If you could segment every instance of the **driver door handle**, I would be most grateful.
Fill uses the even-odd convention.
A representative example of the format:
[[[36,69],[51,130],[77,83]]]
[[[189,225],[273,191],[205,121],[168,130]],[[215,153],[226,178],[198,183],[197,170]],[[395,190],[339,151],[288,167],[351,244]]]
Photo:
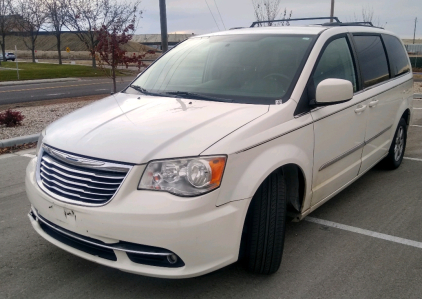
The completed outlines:
[[[355,108],[355,113],[359,114],[359,113],[363,112],[366,108],[368,106],[364,105],[358,105],[356,110]]]
[[[379,100],[374,100],[369,103],[369,107],[374,107],[378,104]]]

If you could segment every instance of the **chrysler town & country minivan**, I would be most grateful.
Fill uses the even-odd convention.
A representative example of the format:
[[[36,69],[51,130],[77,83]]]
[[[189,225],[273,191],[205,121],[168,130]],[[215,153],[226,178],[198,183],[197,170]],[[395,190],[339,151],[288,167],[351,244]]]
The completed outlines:
[[[408,57],[399,38],[391,32],[363,24],[333,23],[323,25],[245,28],[192,37],[170,50],[143,72],[124,90],[74,112],[49,125],[41,134],[36,157],[27,165],[26,188],[31,207],[29,218],[36,232],[53,244],[80,257],[128,272],[158,277],[181,278],[202,275],[240,260],[253,272],[267,274],[277,272],[281,263],[287,217],[299,221],[349,185],[379,162],[392,169],[399,167],[405,150],[407,129],[412,115],[413,78]]]

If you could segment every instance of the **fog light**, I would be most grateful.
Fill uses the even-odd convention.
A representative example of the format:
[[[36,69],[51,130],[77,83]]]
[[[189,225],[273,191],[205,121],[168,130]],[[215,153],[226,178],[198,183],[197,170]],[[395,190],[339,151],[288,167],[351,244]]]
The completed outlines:
[[[168,262],[171,264],[175,264],[178,260],[177,256],[174,254],[170,254],[172,255],[168,255],[167,258]]]

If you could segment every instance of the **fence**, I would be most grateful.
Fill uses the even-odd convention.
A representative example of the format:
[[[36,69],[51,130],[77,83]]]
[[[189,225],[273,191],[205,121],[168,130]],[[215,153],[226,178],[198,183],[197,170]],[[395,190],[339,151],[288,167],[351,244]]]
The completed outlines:
[[[410,57],[410,61],[413,68],[422,68],[422,56],[418,56],[414,57]]]
[[[417,54],[422,55],[422,44],[405,44],[405,47],[408,53],[411,54]]]
[[[405,44],[405,47],[409,55],[410,61],[413,68],[422,68],[422,44]]]

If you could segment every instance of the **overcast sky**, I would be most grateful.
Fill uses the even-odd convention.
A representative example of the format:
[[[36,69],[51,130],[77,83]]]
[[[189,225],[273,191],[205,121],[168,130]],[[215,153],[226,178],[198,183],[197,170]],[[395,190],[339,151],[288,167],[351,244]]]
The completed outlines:
[[[217,26],[207,6],[207,1],[221,30],[225,29],[219,17],[215,3],[217,4],[226,28],[249,26],[254,19],[252,0],[167,0],[168,33],[190,33],[201,34],[218,31]],[[363,6],[374,10],[374,21],[387,29],[396,33],[402,38],[413,38],[414,20],[419,15],[416,32],[416,38],[422,38],[422,0],[376,0],[335,0],[335,15],[342,21],[354,21],[354,15],[361,18]],[[293,12],[292,18],[297,18],[323,16],[329,16],[331,0],[301,0],[287,1],[281,0],[281,7]],[[141,6],[144,11],[143,18],[140,22],[137,33],[160,33],[159,12],[158,0],[143,0]]]

